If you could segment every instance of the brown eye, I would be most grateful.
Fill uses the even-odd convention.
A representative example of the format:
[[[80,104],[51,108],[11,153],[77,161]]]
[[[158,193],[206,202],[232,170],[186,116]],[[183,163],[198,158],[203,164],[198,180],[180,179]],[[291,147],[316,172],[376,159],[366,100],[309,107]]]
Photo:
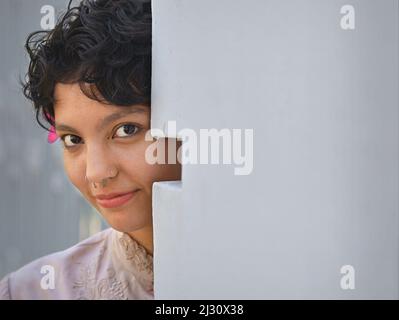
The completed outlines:
[[[68,147],[73,147],[81,142],[81,138],[77,136],[68,134],[61,137],[61,139],[63,142],[65,147],[70,148]]]
[[[132,136],[138,132],[139,131],[139,127],[133,124],[125,124],[121,126],[115,131],[116,135],[120,137],[127,137]]]

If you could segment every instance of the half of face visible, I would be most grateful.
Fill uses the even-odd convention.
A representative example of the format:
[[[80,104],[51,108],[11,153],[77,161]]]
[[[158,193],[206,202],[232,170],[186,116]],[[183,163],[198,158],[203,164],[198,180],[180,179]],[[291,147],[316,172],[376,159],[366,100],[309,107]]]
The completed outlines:
[[[63,84],[57,83],[54,95],[56,102],[54,108],[55,113],[56,133],[60,137],[63,148],[64,167],[67,175],[73,184],[82,194],[103,216],[112,227],[123,232],[131,232],[152,225],[152,185],[154,181],[181,180],[181,169],[180,164],[156,164],[152,165],[146,162],[145,153],[148,146],[158,141],[146,141],[145,136],[150,127],[150,107],[142,105],[124,106],[107,105],[91,99],[82,93],[78,84]],[[134,196],[121,205],[104,207],[96,196],[100,194],[124,193],[137,190]],[[106,186],[102,186],[100,182],[108,177]],[[93,182],[99,187],[94,189]]]

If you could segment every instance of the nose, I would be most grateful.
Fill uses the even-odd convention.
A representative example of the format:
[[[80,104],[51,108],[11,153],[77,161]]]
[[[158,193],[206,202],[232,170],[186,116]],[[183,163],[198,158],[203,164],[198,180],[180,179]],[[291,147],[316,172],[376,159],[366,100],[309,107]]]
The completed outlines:
[[[113,158],[110,154],[107,149],[101,146],[92,146],[87,146],[86,153],[86,176],[87,180],[91,183],[100,183],[105,179],[111,177],[111,172],[114,165]]]

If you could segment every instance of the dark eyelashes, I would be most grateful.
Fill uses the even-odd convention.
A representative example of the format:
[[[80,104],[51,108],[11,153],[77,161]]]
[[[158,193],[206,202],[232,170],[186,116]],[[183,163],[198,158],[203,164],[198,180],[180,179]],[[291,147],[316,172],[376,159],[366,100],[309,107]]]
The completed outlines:
[[[113,137],[114,137],[116,132],[121,128],[127,125],[133,126],[134,128],[134,132],[125,137],[118,137],[122,139],[132,137],[138,134],[143,129],[141,125],[135,123],[127,122],[129,123],[124,123],[117,125],[113,131],[112,136]],[[71,133],[67,134],[64,134],[60,136],[61,141],[62,139],[63,145],[66,149],[70,149],[76,147],[76,146],[81,143],[78,143],[73,146],[66,146],[65,144],[65,140],[67,136],[76,137],[81,140],[79,142],[83,139],[74,134],[69,134]]]

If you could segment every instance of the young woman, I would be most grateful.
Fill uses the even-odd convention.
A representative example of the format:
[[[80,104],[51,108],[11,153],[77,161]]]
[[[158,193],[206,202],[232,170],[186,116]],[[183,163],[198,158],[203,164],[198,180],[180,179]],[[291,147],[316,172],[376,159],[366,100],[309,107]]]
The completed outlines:
[[[180,180],[181,168],[179,164],[150,164],[146,161],[145,152],[150,145],[159,141],[146,141],[145,136],[150,127],[151,83],[151,12],[150,1],[128,0],[84,0],[76,7],[71,7],[71,0],[66,13],[52,31],[38,31],[29,35],[26,46],[31,59],[27,79],[23,86],[25,96],[33,102],[39,124],[46,128],[40,121],[42,117],[49,126],[49,143],[59,138],[63,146],[64,168],[70,180],[88,202],[98,210],[111,227],[66,250],[39,259],[6,276],[0,283],[0,298],[7,299],[153,299],[153,288],[152,187],[153,181]]]

